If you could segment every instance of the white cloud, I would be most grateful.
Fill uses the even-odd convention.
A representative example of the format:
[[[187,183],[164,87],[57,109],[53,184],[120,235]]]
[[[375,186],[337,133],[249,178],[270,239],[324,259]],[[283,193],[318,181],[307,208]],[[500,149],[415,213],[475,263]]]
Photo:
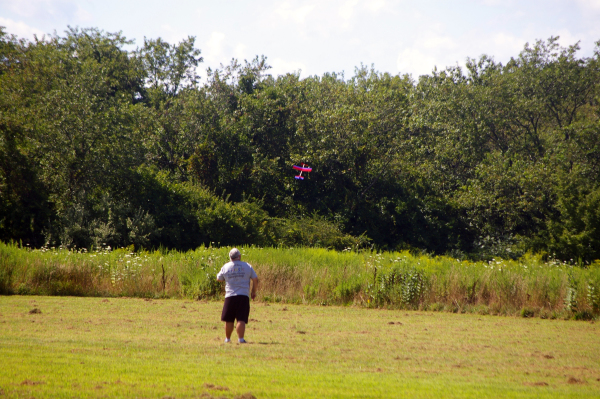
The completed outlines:
[[[306,65],[300,62],[292,61],[287,61],[280,58],[276,58],[271,61],[269,59],[269,64],[273,67],[266,73],[268,73],[275,77],[281,75],[288,73],[290,73],[302,71],[306,71],[307,69]]]
[[[343,27],[348,27],[350,21],[355,14],[355,10],[358,4],[359,0],[348,0],[339,6],[338,10],[338,14],[341,18],[343,22],[342,23]]]
[[[8,19],[0,17],[0,26],[5,26],[7,34],[14,34],[20,38],[32,40],[34,35],[37,35],[40,39],[45,33],[39,29],[29,26],[22,22],[18,22]]]
[[[442,48],[452,49],[456,48],[456,44],[452,38],[447,36],[441,36],[433,35],[424,38],[418,41],[421,46],[425,48],[432,49],[444,49]]]
[[[0,2],[7,4],[7,8],[13,12],[23,17],[30,17],[36,14],[44,5],[43,3],[47,3],[43,0],[7,0]]]
[[[74,26],[81,24],[87,24],[94,20],[94,16],[89,12],[76,0],[0,0],[0,9],[3,8],[19,16],[29,22],[34,21],[45,25],[46,21],[51,20],[55,22],[52,30],[60,27],[56,25],[68,24]],[[91,5],[88,0],[85,5]]]
[[[557,36],[559,36],[559,42],[561,46],[566,47],[573,45],[579,41],[586,38],[580,36],[578,37],[577,37],[571,33],[568,29],[561,29],[557,31]]]
[[[76,19],[81,23],[85,23],[89,22],[93,20],[93,18],[92,14],[78,5],[75,14]]]
[[[502,32],[495,34],[492,38],[492,42],[495,46],[494,53],[499,55],[504,54],[508,54],[515,55],[519,53],[522,49],[527,40]]]
[[[600,11],[600,0],[577,0],[581,7],[588,10]]]
[[[293,35],[312,40],[323,40],[328,39],[337,34],[345,34],[349,31],[355,29],[358,21],[364,21],[365,17],[371,18],[388,7],[390,0],[330,0],[326,1],[310,0],[286,0],[278,3],[263,15],[264,19],[263,26],[268,26],[272,29],[276,29],[280,32],[290,32],[293,28]]]
[[[410,73],[415,77],[422,75],[431,73],[431,72],[436,64],[436,58],[433,56],[422,52],[416,48],[406,48],[397,56],[397,67],[400,74]]]
[[[305,23],[307,18],[315,8],[315,4],[308,4],[298,5],[294,4],[290,1],[286,1],[279,3],[279,6],[274,10],[274,14],[280,18],[286,21],[292,21],[296,23],[301,24]]]
[[[247,47],[246,45],[242,43],[238,43],[233,49],[233,57],[240,60],[249,58],[248,54]]]
[[[448,36],[440,35],[434,32],[443,30],[443,27],[432,25],[428,29],[428,33],[417,39],[408,47],[404,48],[398,55],[396,65],[400,74],[409,73],[417,76],[431,73],[435,66],[442,69],[458,61],[455,56],[459,52],[464,51],[462,41],[460,46],[452,37]]]
[[[187,33],[179,29],[175,28],[168,24],[165,24],[160,27],[159,35],[166,41],[171,44],[176,44],[180,42],[188,37]]]
[[[377,14],[387,6],[386,0],[346,0],[339,5],[337,12],[340,18],[336,25],[343,30],[346,30],[352,27],[357,20],[362,20],[364,16],[364,10],[372,14]],[[335,26],[336,22],[334,18],[331,23]]]
[[[364,2],[364,7],[368,10],[374,13],[376,13],[381,10],[386,6],[386,0],[368,0]]]
[[[215,31],[211,33],[211,34],[209,39],[203,48],[207,50],[203,50],[204,58],[207,63],[224,62],[224,46],[225,34],[221,32]]]
[[[38,18],[42,17],[49,18],[49,17],[54,18],[60,17],[70,19],[75,16],[76,18],[81,9],[83,10],[76,0],[0,0],[0,6],[3,3],[7,4],[7,9],[23,17],[28,18],[34,17]]]
[[[482,0],[480,1],[483,5],[488,6],[504,6],[504,7],[508,6],[512,6],[514,2],[514,0]]]

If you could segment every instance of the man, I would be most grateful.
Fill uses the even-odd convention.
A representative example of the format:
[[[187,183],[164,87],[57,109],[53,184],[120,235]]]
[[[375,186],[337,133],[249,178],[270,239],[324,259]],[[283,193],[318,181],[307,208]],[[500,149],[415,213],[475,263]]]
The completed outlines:
[[[230,338],[234,327],[234,321],[237,319],[236,331],[238,336],[238,342],[241,344],[246,343],[244,339],[245,327],[248,322],[248,318],[250,310],[250,300],[249,296],[250,286],[252,280],[252,290],[250,295],[252,299],[255,299],[258,282],[257,276],[251,265],[241,261],[241,253],[237,248],[233,248],[229,253],[230,262],[226,263],[217,275],[217,281],[225,281],[226,285],[226,291],[225,300],[221,316],[221,320],[225,322],[226,343],[230,342]]]

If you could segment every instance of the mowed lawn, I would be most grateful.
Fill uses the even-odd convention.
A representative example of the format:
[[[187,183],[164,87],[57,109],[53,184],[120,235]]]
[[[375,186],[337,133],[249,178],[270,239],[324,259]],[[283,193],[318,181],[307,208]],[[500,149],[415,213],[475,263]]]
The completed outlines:
[[[447,398],[530,398],[600,397],[600,323],[393,310],[382,310],[348,307],[323,307],[253,302],[246,337],[250,344],[224,343],[223,325],[220,321],[221,302],[194,302],[187,300],[150,300],[126,298],[103,298],[0,296],[0,398],[89,397],[191,398],[196,397],[317,398],[368,397]]]

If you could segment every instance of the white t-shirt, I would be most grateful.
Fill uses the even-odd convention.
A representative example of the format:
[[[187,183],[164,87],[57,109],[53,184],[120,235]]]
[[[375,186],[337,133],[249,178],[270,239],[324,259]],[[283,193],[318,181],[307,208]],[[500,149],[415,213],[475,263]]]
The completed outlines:
[[[225,264],[217,275],[217,280],[226,282],[226,298],[232,296],[244,295],[249,297],[250,282],[252,278],[257,278],[257,276],[251,265],[245,262],[238,260],[232,261]]]

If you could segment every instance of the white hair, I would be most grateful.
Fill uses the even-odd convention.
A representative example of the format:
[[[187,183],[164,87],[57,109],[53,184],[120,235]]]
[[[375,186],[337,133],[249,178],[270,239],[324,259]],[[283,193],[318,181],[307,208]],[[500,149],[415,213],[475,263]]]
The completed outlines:
[[[240,251],[236,248],[232,248],[229,253],[229,257],[231,261],[238,259],[241,259],[241,255]]]

